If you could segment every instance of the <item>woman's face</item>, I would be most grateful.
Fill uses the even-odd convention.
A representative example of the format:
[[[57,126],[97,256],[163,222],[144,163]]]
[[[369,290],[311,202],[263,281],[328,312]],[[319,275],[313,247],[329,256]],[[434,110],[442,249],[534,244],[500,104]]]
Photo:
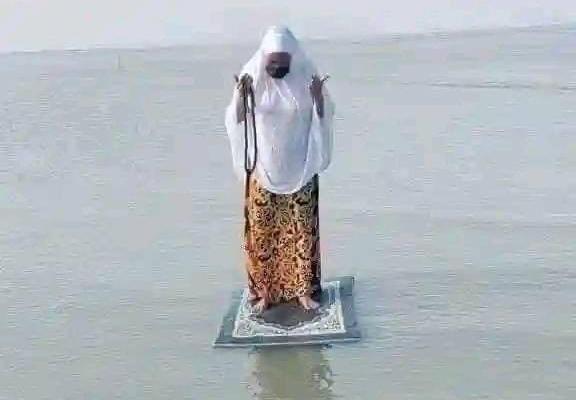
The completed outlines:
[[[290,69],[290,65],[291,57],[290,53],[284,52],[275,52],[268,54],[266,61],[266,70],[269,75],[273,78],[277,79],[281,79],[289,73]]]

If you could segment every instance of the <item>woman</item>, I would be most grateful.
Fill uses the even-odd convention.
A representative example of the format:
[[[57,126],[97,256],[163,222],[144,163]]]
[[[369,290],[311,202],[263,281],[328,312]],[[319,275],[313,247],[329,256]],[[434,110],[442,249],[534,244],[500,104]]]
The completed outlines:
[[[230,104],[226,111],[226,126],[231,146],[234,169],[239,178],[246,183],[244,247],[246,251],[246,264],[250,297],[256,312],[262,312],[271,304],[297,299],[300,305],[306,309],[315,309],[320,305],[312,298],[320,294],[320,247],[318,203],[319,194],[318,175],[330,164],[332,147],[332,123],[334,106],[320,78],[315,67],[288,28],[272,26],[268,29],[259,48],[243,68]],[[253,91],[254,111],[244,104],[249,89]],[[245,125],[255,122],[256,134],[252,131],[245,140]],[[245,168],[253,164],[253,171]]]

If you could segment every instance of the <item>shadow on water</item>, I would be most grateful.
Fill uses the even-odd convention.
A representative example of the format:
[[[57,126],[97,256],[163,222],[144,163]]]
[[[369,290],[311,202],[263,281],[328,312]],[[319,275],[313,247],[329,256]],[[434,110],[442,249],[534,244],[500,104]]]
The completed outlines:
[[[328,361],[324,356],[322,346],[310,346],[309,347],[285,349],[278,348],[270,349],[257,349],[251,355],[253,365],[250,380],[250,385],[255,399],[261,400],[284,399],[335,399],[332,388],[334,382],[332,378],[332,371]]]

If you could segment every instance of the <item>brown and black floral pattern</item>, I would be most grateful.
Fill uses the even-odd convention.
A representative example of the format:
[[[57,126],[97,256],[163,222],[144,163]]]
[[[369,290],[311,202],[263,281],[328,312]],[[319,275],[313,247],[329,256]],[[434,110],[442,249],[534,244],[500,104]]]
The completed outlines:
[[[244,244],[250,292],[253,298],[267,297],[270,303],[289,301],[297,297],[306,295],[317,296],[320,291],[320,266],[319,211],[318,207],[319,193],[318,175],[316,175],[298,191],[292,194],[275,194],[262,187],[253,175],[250,179],[250,188],[244,209],[249,221],[249,231],[244,233]]]

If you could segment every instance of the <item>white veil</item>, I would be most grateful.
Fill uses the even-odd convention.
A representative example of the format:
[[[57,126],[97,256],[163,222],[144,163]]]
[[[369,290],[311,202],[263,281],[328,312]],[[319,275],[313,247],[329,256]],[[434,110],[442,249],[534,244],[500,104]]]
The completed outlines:
[[[257,161],[254,173],[261,185],[271,192],[284,194],[296,192],[316,174],[326,169],[331,160],[333,136],[333,123],[334,105],[326,88],[323,88],[324,104],[324,116],[320,118],[314,108],[309,86],[313,75],[317,73],[317,69],[301,48],[299,43],[290,30],[284,27],[273,26],[268,29],[259,48],[243,68],[240,75],[246,73],[252,76],[255,96],[257,139]],[[236,106],[239,94],[235,88],[231,103],[226,110],[225,123],[230,142],[234,169],[239,179],[244,180],[244,123],[237,123]],[[266,55],[272,52],[287,52],[291,54],[290,71],[283,79],[275,79],[269,76],[265,69]],[[253,141],[249,136],[248,145],[249,158],[254,152]]]

